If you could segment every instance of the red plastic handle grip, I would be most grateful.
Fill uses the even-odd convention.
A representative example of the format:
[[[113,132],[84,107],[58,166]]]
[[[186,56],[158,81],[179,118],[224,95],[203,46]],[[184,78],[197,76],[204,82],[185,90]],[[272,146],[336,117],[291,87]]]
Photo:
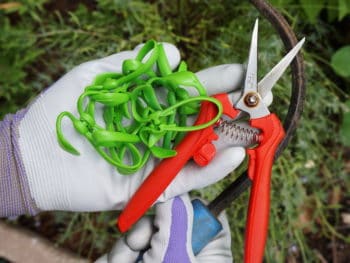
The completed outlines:
[[[167,187],[187,162],[194,154],[203,143],[203,137],[208,137],[202,134],[211,132],[207,130],[213,130],[212,126],[205,129],[205,130],[190,132],[176,148],[177,154],[176,156],[162,160],[145,180],[137,191],[130,200],[119,217],[117,224],[120,231],[123,232],[127,231],[131,226],[139,220],[148,209],[148,208],[152,206]]]
[[[119,217],[117,225],[121,233],[126,231],[143,216],[143,215],[154,203],[188,161],[199,150],[201,146],[213,140],[217,139],[217,135],[215,134],[212,126],[208,127],[209,128],[188,133],[178,146],[174,148],[177,152],[176,156],[162,160],[159,164],[145,180],[133,196]],[[217,112],[216,106],[209,102],[203,102],[197,119],[196,124],[201,124],[210,120],[216,116]]]
[[[270,187],[272,167],[276,150],[279,144],[285,135],[283,127],[280,121],[276,115],[271,114],[264,117],[256,119],[252,119],[250,122],[251,126],[258,128],[261,130],[263,138],[258,147],[247,151],[250,158],[249,160],[248,175],[252,181],[252,186],[250,196],[247,222],[245,238],[245,244],[244,263],[260,263],[263,261],[264,251],[266,241],[269,218],[270,202]]]
[[[122,232],[126,231],[135,223],[139,220],[149,207],[151,207],[187,162],[189,161],[193,156],[198,165],[206,165],[215,154],[215,148],[211,147],[211,141],[217,139],[217,136],[214,132],[214,126],[207,127],[208,128],[188,133],[178,146],[174,148],[177,152],[176,156],[162,160],[159,164],[146,179],[130,200],[119,217],[117,223],[118,228]],[[195,124],[201,124],[209,121],[217,115],[217,107],[212,103],[206,101],[201,104],[200,112]],[[234,109],[226,93],[223,93],[212,96],[221,102],[223,107],[223,114],[224,114],[232,118],[236,117],[239,111]]]

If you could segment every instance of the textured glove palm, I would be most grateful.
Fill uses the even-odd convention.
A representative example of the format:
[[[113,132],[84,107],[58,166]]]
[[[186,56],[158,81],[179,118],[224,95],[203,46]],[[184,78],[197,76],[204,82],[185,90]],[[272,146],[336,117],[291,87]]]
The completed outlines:
[[[143,253],[141,263],[173,263],[177,262],[186,263],[210,263],[214,262],[221,263],[232,263],[231,244],[230,230],[226,216],[223,212],[218,218],[221,223],[223,228],[214,239],[210,242],[195,256],[192,251],[192,245],[191,241],[193,224],[193,208],[189,196],[186,194],[156,205],[155,218],[150,217],[145,217],[139,221],[127,236],[118,240],[110,252],[96,261],[96,263],[115,263],[119,262],[128,263],[135,263],[142,253]]]
[[[123,60],[135,57],[139,47],[132,51],[126,51],[98,60],[87,62],[73,69],[55,83],[31,104],[18,124],[18,140],[20,155],[24,165],[25,175],[28,179],[30,192],[38,208],[42,210],[95,211],[118,209],[122,209],[131,196],[157,163],[156,159],[151,159],[144,168],[132,175],[128,176],[121,175],[98,155],[90,144],[75,131],[70,122],[63,122],[64,133],[69,141],[81,152],[81,156],[74,156],[62,150],[57,142],[55,130],[55,122],[59,112],[68,111],[76,115],[76,103],[77,99],[85,87],[92,82],[95,76],[104,72],[120,72]],[[225,144],[218,142],[218,154],[208,166],[200,168],[191,163],[186,166],[158,200],[163,201],[180,194],[209,185],[221,179],[240,164],[245,155],[243,148],[225,148]],[[233,65],[223,65],[202,71],[197,74],[198,78],[207,89],[209,95],[218,93],[231,91],[239,87],[243,73],[242,65],[235,64]],[[172,68],[176,68],[180,60],[179,52],[175,46],[165,43],[165,51]]]

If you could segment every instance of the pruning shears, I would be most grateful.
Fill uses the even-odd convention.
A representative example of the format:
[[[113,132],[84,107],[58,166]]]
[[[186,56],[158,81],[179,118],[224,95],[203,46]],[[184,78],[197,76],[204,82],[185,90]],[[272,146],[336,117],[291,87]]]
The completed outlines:
[[[223,109],[223,113],[233,120],[248,114],[250,126],[260,131],[256,141],[258,145],[254,148],[246,150],[249,157],[248,176],[252,183],[252,187],[250,195],[245,238],[245,257],[244,262],[248,263],[257,262],[262,262],[267,233],[270,203],[270,189],[271,175],[275,152],[285,133],[281,122],[277,116],[269,111],[262,98],[267,95],[297,54],[306,39],[301,40],[259,83],[257,82],[258,62],[258,19],[253,30],[245,79],[241,95],[237,102],[233,102],[229,95],[225,93],[212,96],[221,102]],[[203,166],[208,164],[215,155],[215,148],[211,141],[219,139],[215,129],[221,125],[219,120],[216,124],[205,129],[188,133],[181,143],[175,147],[178,155],[162,160],[146,179],[131,199],[118,219],[118,226],[121,232],[127,231],[154,203],[187,162],[192,159],[199,165]],[[217,113],[217,108],[212,102],[203,102],[196,124],[204,123],[213,118]],[[200,210],[203,206],[195,206],[195,212]]]

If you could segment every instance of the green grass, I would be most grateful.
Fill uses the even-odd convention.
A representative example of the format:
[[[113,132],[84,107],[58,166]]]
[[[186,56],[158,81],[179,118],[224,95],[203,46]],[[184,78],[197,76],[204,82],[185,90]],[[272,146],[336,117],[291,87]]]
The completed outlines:
[[[95,5],[73,4],[69,6],[47,1],[21,0],[19,7],[0,9],[0,74],[7,77],[0,78],[0,118],[25,106],[40,92],[76,65],[89,60],[98,58],[131,48],[149,39],[172,42],[178,46],[184,59],[192,71],[219,64],[236,62],[243,63],[247,57],[251,31],[255,18],[260,15],[249,3],[238,1],[139,1],[113,1],[101,0]],[[265,255],[267,262],[283,262],[295,256],[299,262],[319,262],[321,253],[325,258],[328,252],[320,250],[311,240],[315,238],[322,243],[334,239],[349,245],[350,239],[337,230],[342,223],[340,213],[343,208],[341,203],[330,203],[330,196],[338,190],[345,196],[350,186],[350,181],[345,171],[341,145],[338,138],[339,121],[343,106],[342,101],[347,95],[334,81],[338,79],[329,73],[329,57],[334,51],[326,39],[334,33],[332,27],[320,21],[311,26],[305,20],[301,10],[296,4],[279,8],[290,21],[299,38],[307,34],[307,43],[304,51],[307,80],[307,92],[304,113],[295,136],[289,146],[275,164],[273,171],[272,196],[269,236]],[[68,246],[85,256],[94,257],[108,250],[118,235],[114,228],[115,213],[61,213],[54,213],[54,224],[60,226],[52,239],[61,245]],[[259,32],[260,71],[261,77],[277,63],[284,53],[282,42],[265,19],[261,19]],[[243,238],[248,200],[247,192],[227,210],[231,226],[235,262],[242,262]],[[275,101],[271,109],[284,119],[289,103],[291,80],[288,72],[274,88]],[[209,200],[213,199],[234,178],[234,174],[227,179],[197,193]]]

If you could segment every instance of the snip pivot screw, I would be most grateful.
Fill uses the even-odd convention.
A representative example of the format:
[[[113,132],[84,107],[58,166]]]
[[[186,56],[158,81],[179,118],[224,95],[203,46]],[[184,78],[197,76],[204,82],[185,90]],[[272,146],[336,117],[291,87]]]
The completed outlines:
[[[258,95],[255,93],[248,93],[245,97],[244,101],[246,105],[246,106],[251,107],[256,107],[254,106],[258,105],[259,101],[260,100]]]

